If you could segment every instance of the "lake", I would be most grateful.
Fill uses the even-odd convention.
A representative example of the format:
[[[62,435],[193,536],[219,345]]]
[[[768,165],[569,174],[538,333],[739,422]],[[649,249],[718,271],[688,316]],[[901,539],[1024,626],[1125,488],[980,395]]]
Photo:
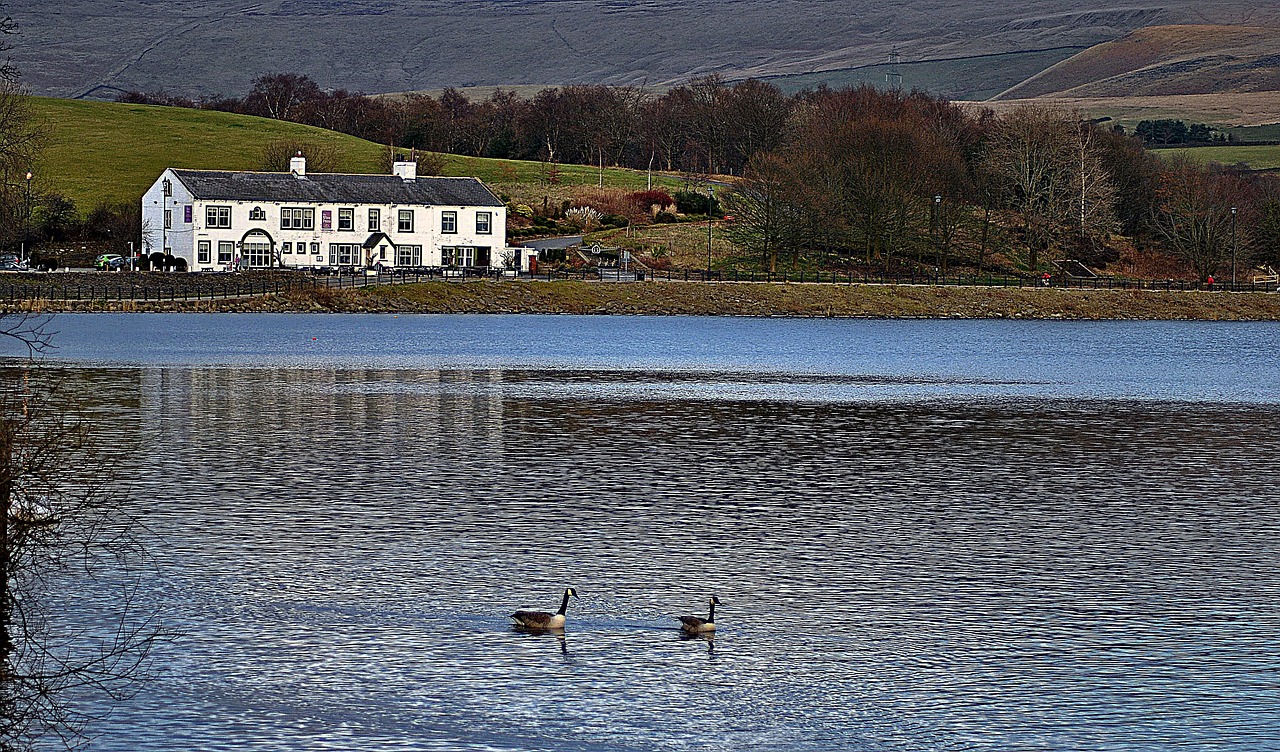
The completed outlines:
[[[154,679],[97,727],[91,750],[1131,750],[1280,748],[1280,494],[1274,485],[1280,415],[1280,325],[1267,323],[904,321],[509,316],[101,315],[58,315],[54,365],[85,400],[100,443],[110,448],[130,489],[129,509],[145,521],[157,573],[141,600],[182,637],[156,649]],[[577,588],[564,635],[516,633],[506,616],[520,607],[554,610],[565,587]],[[704,615],[709,596],[719,596],[715,639],[684,638],[675,627],[677,614]],[[66,619],[88,622],[111,605],[86,592]]]

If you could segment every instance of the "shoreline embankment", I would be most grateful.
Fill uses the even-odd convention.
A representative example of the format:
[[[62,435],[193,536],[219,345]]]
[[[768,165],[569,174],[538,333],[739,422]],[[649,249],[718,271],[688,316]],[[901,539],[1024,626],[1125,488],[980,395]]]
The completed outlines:
[[[112,300],[32,300],[3,305],[3,310],[47,313],[96,311],[135,312],[431,313],[745,316],[752,317],[844,318],[1110,320],[1215,320],[1280,321],[1280,294],[1256,292],[1117,290],[807,283],[697,283],[671,282],[615,283],[567,281],[544,282],[436,281],[413,284],[337,289],[319,287],[253,296],[162,301]]]

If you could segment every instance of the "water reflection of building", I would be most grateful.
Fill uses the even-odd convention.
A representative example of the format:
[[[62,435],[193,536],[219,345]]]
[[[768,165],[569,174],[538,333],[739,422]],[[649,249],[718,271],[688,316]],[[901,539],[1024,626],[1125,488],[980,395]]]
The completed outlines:
[[[142,369],[140,407],[146,426],[158,432],[164,445],[180,444],[191,448],[211,462],[255,456],[283,461],[319,450],[352,458],[386,462],[413,462],[427,457],[465,451],[471,458],[488,454],[496,463],[502,457],[503,413],[500,371],[276,368],[169,367]]]

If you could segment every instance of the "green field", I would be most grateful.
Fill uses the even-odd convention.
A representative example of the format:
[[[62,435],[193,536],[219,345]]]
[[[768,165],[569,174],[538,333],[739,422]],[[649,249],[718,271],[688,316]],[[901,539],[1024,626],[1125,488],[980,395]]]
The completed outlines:
[[[334,145],[340,154],[340,169],[345,172],[377,173],[387,147],[333,131],[262,118],[203,110],[62,99],[32,98],[36,115],[44,122],[47,134],[44,152],[36,166],[35,190],[60,193],[72,198],[82,216],[102,202],[136,202],[166,167],[196,169],[257,170],[265,145],[285,138]],[[542,163],[445,155],[444,176],[476,176],[498,188],[542,183],[546,170]],[[597,169],[585,166],[559,165],[560,185],[597,185]],[[643,188],[647,182],[644,172],[606,168],[603,182],[610,187]],[[674,187],[678,180],[669,176],[655,177],[655,184]]]
[[[1280,168],[1280,145],[1231,145],[1207,147],[1162,149],[1154,151],[1159,155],[1170,157],[1175,155],[1182,156],[1201,164],[1213,162],[1226,165],[1245,164],[1255,170]]]

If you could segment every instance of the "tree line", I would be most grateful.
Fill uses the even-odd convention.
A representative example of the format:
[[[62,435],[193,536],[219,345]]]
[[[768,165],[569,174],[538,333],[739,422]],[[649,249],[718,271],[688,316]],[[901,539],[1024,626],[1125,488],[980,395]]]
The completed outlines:
[[[756,152],[777,147],[785,137],[789,115],[800,99],[783,94],[776,86],[755,80],[728,83],[717,76],[703,77],[659,95],[631,86],[579,85],[547,88],[528,98],[500,89],[483,99],[474,100],[454,88],[445,89],[438,97],[418,93],[372,96],[342,90],[324,91],[310,77],[294,74],[271,74],[256,79],[246,96],[193,99],[158,93],[127,92],[116,98],[120,102],[203,108],[291,121],[339,131],[375,142],[400,147],[473,156],[675,170],[737,174]]]
[[[872,88],[820,89],[788,95],[768,82],[701,77],[660,94],[629,86],[579,85],[547,88],[528,98],[500,89],[477,101],[452,88],[441,93],[370,96],[343,90],[325,91],[305,75],[275,74],[258,77],[245,97],[196,100],[130,91],[120,101],[208,108],[293,121],[336,130],[392,146],[466,155],[619,166],[737,177],[735,192],[726,202],[731,239],[765,265],[833,260],[879,266],[962,263],[980,268],[995,262],[1035,272],[1059,255],[1101,266],[1117,258],[1120,236],[1142,249],[1166,249],[1203,277],[1217,270],[1231,254],[1265,264],[1280,261],[1280,191],[1274,178],[1229,168],[1212,168],[1151,156],[1143,142],[1166,138],[1170,123],[1147,123],[1141,135],[1054,109],[1027,107],[999,114],[924,94]]]
[[[736,219],[729,227],[731,239],[769,269],[776,269],[780,254],[794,264],[803,258],[850,258],[884,268],[930,266],[945,275],[951,262],[982,270],[995,264],[1034,273],[1055,271],[1054,261],[1073,259],[1098,267],[1116,260],[1124,248],[1167,251],[1202,278],[1224,271],[1228,262],[1274,264],[1280,260],[1280,181],[1275,176],[1159,158],[1145,149],[1140,138],[1073,113],[1047,107],[1025,106],[1002,113],[964,107],[917,92],[905,93],[864,88],[809,93],[792,112],[786,136],[778,147],[756,153],[747,163],[726,208]]]

